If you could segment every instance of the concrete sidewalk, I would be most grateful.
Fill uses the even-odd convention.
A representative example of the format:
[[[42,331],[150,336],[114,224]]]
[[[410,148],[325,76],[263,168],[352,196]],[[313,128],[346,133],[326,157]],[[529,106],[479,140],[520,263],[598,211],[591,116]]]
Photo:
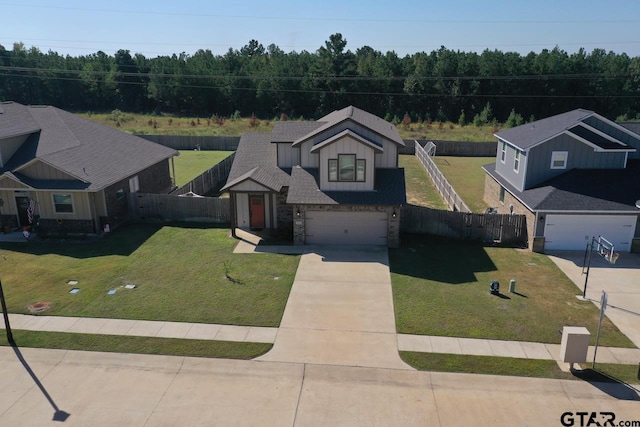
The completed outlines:
[[[274,343],[279,332],[278,328],[192,323],[148,321],[117,319],[25,315],[20,314],[9,314],[12,330],[20,330],[152,337],[243,342]],[[397,350],[418,352],[494,356],[533,359],[559,360],[560,345],[528,342],[400,334],[384,332],[397,342]],[[603,363],[636,364],[640,362],[640,349],[598,347],[597,362]],[[317,329],[309,333],[331,338],[331,332]],[[592,361],[594,348],[590,346],[588,360]],[[0,329],[4,329],[4,320],[0,316]],[[357,335],[346,333],[344,337],[357,337]]]

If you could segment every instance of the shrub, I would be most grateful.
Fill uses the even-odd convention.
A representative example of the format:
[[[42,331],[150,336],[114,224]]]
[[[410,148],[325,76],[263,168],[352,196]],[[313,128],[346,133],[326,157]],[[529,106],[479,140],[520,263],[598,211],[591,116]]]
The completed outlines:
[[[282,113],[281,113],[280,117],[280,121],[287,121],[289,119],[287,115],[288,114]]]
[[[405,113],[401,122],[404,127],[407,128],[408,128],[411,123],[411,119],[407,111]]]
[[[522,125],[524,121],[523,117],[519,114],[515,114],[515,109],[512,109],[504,125],[505,125],[506,128],[510,128]]]
[[[235,121],[239,120],[241,118],[241,114],[239,110],[235,110],[235,112],[231,115],[230,120]]]
[[[256,117],[254,113],[252,113],[249,123],[250,127],[256,127],[260,125],[260,122]]]

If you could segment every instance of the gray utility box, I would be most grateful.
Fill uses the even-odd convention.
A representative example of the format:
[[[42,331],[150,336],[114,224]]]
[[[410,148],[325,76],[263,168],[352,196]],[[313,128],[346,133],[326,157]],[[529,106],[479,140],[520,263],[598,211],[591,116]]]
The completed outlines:
[[[563,326],[560,355],[562,361],[566,363],[585,363],[587,359],[587,354],[590,337],[589,331],[584,327],[577,327]]]

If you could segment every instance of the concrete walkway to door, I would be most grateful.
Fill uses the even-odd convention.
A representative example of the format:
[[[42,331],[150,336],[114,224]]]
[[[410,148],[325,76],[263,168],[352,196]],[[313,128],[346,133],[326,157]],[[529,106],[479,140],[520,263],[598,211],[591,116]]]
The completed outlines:
[[[387,248],[380,246],[306,246],[306,252],[302,255],[273,349],[257,360],[277,362],[290,362],[402,369],[412,369],[399,358]]]

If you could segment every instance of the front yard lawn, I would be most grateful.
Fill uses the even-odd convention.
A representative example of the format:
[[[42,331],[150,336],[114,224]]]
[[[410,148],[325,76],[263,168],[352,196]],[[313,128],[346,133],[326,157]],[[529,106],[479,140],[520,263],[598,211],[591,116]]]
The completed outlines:
[[[464,240],[459,241],[431,236],[403,235],[402,248],[390,250],[390,264],[397,329],[399,333],[553,343],[560,343],[562,326],[583,326],[590,330],[593,344],[600,311],[590,302],[577,300],[575,285],[544,255],[512,248],[485,247],[479,242]],[[606,318],[600,334],[600,345],[618,347],[636,347]],[[494,280],[500,281],[501,296],[489,295],[489,283]],[[516,293],[508,293],[510,279],[516,279]]]
[[[232,254],[236,240],[230,237],[229,228],[216,228],[191,224],[175,225],[131,224],[95,241],[35,241],[24,243],[2,244],[2,281],[9,311],[15,313],[29,313],[28,306],[40,301],[51,302],[53,307],[42,313],[48,315],[114,318],[226,324],[275,327],[279,325],[300,257],[288,255],[262,254]],[[68,293],[74,286],[81,290],[75,294]],[[125,289],[124,285],[135,285],[135,289]],[[71,280],[77,281],[78,285],[68,285]]]
[[[438,168],[445,176],[463,200],[473,212],[484,212],[488,206],[483,200],[484,192],[485,173],[481,166],[490,163],[495,162],[495,157],[463,157],[441,156],[433,157],[434,162]]]

